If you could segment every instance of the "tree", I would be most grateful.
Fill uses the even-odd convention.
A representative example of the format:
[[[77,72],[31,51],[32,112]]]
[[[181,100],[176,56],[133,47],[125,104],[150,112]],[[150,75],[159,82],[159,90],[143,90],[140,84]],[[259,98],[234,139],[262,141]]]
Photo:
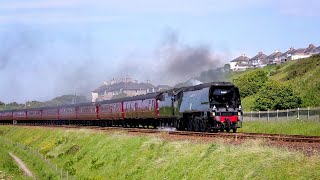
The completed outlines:
[[[242,97],[246,97],[255,94],[261,89],[265,86],[265,83],[268,79],[267,74],[268,73],[262,70],[256,70],[242,76],[238,78],[233,80],[233,83],[239,87],[240,91]]]
[[[225,64],[224,67],[225,72],[231,71],[230,70],[231,67],[230,64]]]
[[[0,106],[4,105],[6,104],[1,101],[0,102]]]
[[[254,109],[257,110],[279,110],[296,108],[300,106],[301,106],[302,102],[301,98],[299,96],[295,95],[291,86],[282,84],[280,82],[274,81],[268,81],[264,87],[259,92],[255,102],[254,103]]]

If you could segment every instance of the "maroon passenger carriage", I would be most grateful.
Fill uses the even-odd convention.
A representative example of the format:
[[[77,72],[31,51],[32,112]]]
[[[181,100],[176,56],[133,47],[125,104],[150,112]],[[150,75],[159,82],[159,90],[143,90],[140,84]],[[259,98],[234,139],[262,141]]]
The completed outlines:
[[[108,101],[103,101],[99,103],[96,107],[97,107],[97,117],[100,121],[99,122],[100,125],[105,126],[111,126],[115,124],[122,124],[118,121],[124,120],[123,103],[122,101],[116,100],[106,100]]]
[[[12,124],[13,112],[11,111],[0,111],[0,123],[7,124]]]

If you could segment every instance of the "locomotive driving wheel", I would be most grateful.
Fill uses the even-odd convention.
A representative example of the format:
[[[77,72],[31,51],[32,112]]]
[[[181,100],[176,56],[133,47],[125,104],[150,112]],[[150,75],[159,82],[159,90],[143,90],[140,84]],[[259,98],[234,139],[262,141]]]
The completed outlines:
[[[236,133],[237,131],[237,127],[233,127],[232,129],[233,133]]]
[[[193,129],[193,120],[191,117],[188,121],[187,128],[188,131],[192,131]]]
[[[193,119],[192,119],[194,131],[199,131],[199,120],[193,116]]]
[[[199,125],[199,129],[201,132],[205,132],[207,130],[207,126],[205,120],[203,119],[201,119]]]

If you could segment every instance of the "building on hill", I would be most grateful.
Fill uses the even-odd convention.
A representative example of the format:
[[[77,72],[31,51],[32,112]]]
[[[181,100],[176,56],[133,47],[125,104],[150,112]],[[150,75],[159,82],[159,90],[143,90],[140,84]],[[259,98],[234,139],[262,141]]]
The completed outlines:
[[[266,63],[271,64],[280,64],[281,62],[281,57],[283,53],[278,50],[276,50],[266,58],[268,62]]]
[[[100,101],[105,100],[109,100],[118,96],[124,95],[129,96],[133,96],[145,94],[155,92],[166,90],[172,88],[170,86],[164,85],[155,86],[148,81],[146,82],[140,83],[139,84],[137,80],[133,80],[132,78],[126,78],[124,79],[118,80],[118,81],[114,79],[110,81],[105,81],[103,85],[93,91],[92,92],[92,102]]]
[[[296,60],[310,57],[312,55],[316,54],[315,52],[317,51],[317,47],[312,44],[311,44],[306,48],[300,48],[295,51],[292,55],[291,60]]]
[[[304,53],[310,55],[312,55],[314,51],[315,49],[316,51],[317,47],[315,45],[311,44],[305,49]]]
[[[242,54],[242,55],[236,58],[230,62],[230,69],[233,71],[242,71],[252,67],[251,63],[250,65],[249,63],[249,59],[251,59],[244,54]]]
[[[249,63],[253,65],[255,67],[263,67],[267,65],[268,63],[267,56],[268,58],[268,56],[261,52],[258,53],[258,54],[249,60]]]
[[[312,53],[313,54],[320,54],[320,46],[315,49],[314,50]]]
[[[280,56],[280,58],[282,63],[288,61],[289,59],[290,61],[293,54],[296,50],[292,47],[291,48]]]

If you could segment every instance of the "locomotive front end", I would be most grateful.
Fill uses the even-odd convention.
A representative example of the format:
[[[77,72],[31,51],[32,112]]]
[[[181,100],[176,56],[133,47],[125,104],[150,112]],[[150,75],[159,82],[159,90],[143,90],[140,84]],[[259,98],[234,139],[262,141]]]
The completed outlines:
[[[231,129],[233,132],[237,132],[237,128],[241,128],[242,124],[243,116],[239,91],[237,87],[230,83],[231,84],[226,84],[222,85],[212,86],[210,90],[210,99],[211,117],[212,117],[211,121],[212,131],[216,131],[220,130],[222,133],[225,129],[228,133]]]

